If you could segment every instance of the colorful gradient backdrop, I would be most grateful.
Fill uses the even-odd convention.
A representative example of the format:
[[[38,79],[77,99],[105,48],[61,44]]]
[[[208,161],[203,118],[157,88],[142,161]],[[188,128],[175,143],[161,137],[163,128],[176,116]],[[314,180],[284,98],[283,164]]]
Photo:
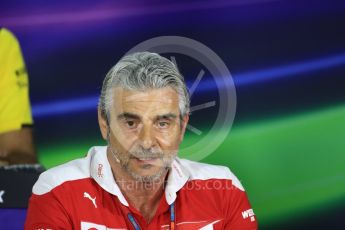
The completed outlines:
[[[104,144],[98,131],[96,108],[101,85],[106,72],[132,47],[149,38],[166,35],[182,36],[194,39],[206,45],[219,55],[230,70],[236,87],[237,99],[237,108],[235,120],[231,130],[220,130],[216,132],[229,132],[226,139],[216,151],[203,160],[205,162],[226,165],[238,176],[246,189],[262,229],[323,229],[327,228],[340,229],[344,226],[342,219],[345,211],[345,7],[343,1],[281,1],[277,0],[153,1],[59,1],[54,3],[49,1],[16,1],[0,2],[0,25],[8,28],[16,34],[21,44],[30,77],[30,89],[33,113],[35,121],[35,137],[41,163],[48,168],[85,155],[90,146]],[[200,136],[188,130],[183,146],[188,146],[195,143],[206,134],[212,125],[218,110],[217,106],[192,113],[191,124],[202,132]],[[192,99],[192,106],[219,99],[216,86],[212,82],[212,77],[207,71]],[[199,63],[181,55],[176,55],[176,61],[190,86],[202,67]],[[189,157],[182,152],[180,156]]]

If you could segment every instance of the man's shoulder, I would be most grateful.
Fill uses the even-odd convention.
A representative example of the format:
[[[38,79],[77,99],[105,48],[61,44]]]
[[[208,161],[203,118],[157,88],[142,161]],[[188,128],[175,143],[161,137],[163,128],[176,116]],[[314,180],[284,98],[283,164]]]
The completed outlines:
[[[41,195],[49,192],[53,189],[62,184],[68,181],[72,181],[90,177],[89,168],[87,163],[88,161],[87,157],[79,159],[73,160],[64,164],[54,167],[42,173],[37,181],[33,187],[33,193],[37,195]]]
[[[49,169],[41,174],[38,179],[33,188],[32,192],[37,195],[42,195],[49,192],[60,185],[66,182],[70,182],[82,179],[90,178],[90,166],[92,158],[95,153],[97,147],[95,147],[90,149],[90,150],[86,157],[73,160],[68,162]]]
[[[189,176],[189,180],[230,180],[232,183],[234,185],[241,190],[244,191],[244,189],[238,178],[236,176],[228,167],[219,165],[215,165],[206,163],[202,163],[185,159],[178,159],[183,168],[188,171]]]

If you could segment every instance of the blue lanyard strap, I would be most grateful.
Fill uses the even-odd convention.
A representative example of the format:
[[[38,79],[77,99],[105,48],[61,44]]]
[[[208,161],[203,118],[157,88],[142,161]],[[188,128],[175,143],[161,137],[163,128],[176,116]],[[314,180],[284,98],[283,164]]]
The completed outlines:
[[[141,229],[135,219],[131,213],[128,213],[128,218],[133,226],[135,230],[141,230]]]
[[[173,203],[169,206],[170,214],[170,229],[173,230],[175,229],[175,204]],[[139,225],[131,213],[128,213],[127,216],[133,226],[135,230],[141,230],[140,226]]]
[[[172,203],[170,206],[170,230],[175,230],[175,203]]]

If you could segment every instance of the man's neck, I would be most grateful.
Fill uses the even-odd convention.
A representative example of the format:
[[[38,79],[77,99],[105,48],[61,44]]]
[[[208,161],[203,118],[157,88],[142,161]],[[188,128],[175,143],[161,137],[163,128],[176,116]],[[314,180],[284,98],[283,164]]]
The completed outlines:
[[[110,163],[115,180],[123,194],[132,206],[138,210],[142,214],[148,223],[152,219],[157,210],[158,206],[163,194],[164,194],[165,180],[167,173],[163,173],[161,177],[151,182],[136,181],[131,175],[124,171],[119,163],[112,161],[112,157],[108,152],[108,160]]]

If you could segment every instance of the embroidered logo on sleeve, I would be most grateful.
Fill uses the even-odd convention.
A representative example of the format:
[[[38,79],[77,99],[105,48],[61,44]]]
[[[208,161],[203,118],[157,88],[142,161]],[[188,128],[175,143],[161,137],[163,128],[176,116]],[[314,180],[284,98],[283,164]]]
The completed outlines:
[[[249,209],[247,210],[242,212],[242,216],[244,220],[245,219],[250,218],[250,219],[252,222],[255,221],[255,217],[254,217],[255,215],[253,211],[253,209]]]

